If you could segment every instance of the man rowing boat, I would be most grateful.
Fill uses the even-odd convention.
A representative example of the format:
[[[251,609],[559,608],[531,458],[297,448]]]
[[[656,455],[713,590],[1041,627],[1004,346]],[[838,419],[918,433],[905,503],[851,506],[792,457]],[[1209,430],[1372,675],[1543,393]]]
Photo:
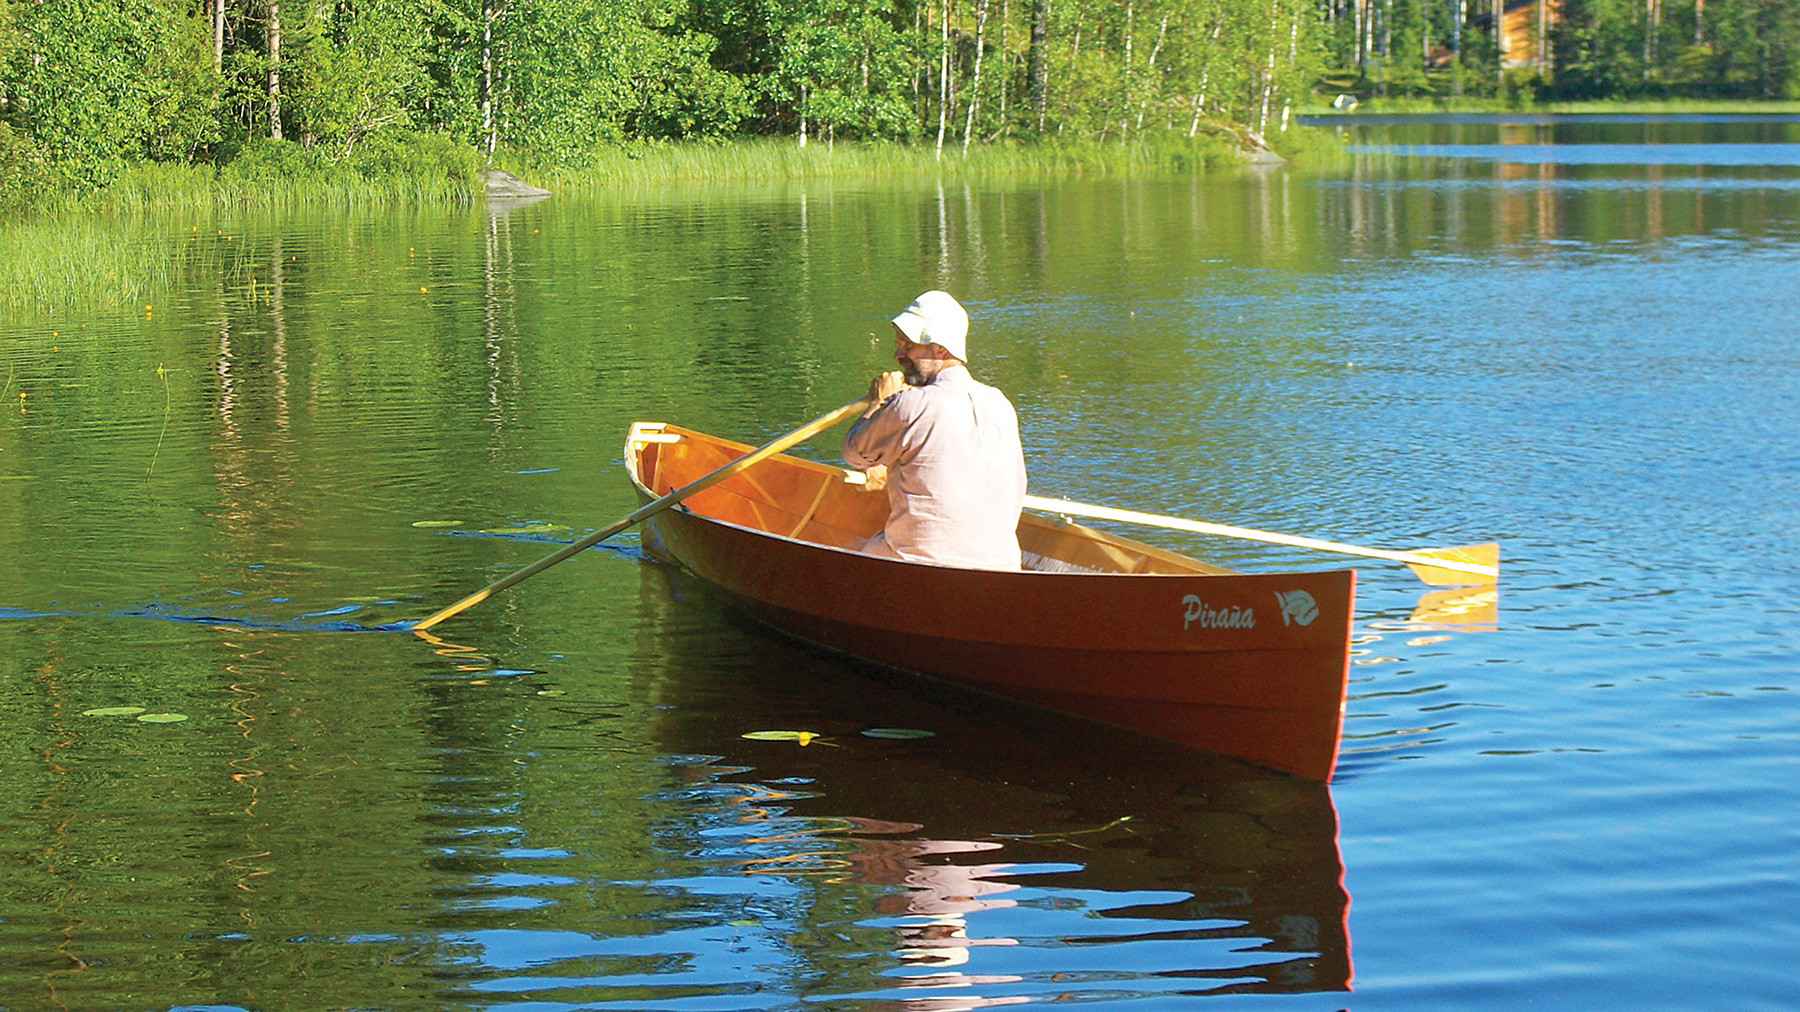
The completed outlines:
[[[890,511],[883,531],[864,544],[863,551],[873,555],[968,568],[1014,570],[1021,568],[1016,529],[1026,490],[1026,477],[1016,412],[1002,391],[974,379],[965,365],[968,318],[962,306],[946,292],[930,290],[893,318],[897,371],[878,374],[870,384],[870,407],[847,434],[842,453],[849,465],[871,472],[884,468]]]

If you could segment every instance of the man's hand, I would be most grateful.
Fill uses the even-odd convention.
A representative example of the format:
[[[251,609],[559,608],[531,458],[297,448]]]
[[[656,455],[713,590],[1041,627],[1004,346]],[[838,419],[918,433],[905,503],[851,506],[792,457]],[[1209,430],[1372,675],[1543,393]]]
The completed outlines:
[[[873,465],[864,471],[864,490],[872,492],[885,490],[887,482],[887,467],[882,465]]]
[[[904,373],[897,371],[878,374],[870,383],[870,407],[862,414],[864,418],[871,417],[889,397],[905,388],[906,384]]]

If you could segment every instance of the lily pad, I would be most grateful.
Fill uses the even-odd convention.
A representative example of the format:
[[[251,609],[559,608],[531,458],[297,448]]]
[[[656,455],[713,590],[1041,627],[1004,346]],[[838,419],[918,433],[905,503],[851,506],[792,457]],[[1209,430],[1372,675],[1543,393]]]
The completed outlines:
[[[140,722],[151,723],[169,723],[182,722],[189,719],[187,715],[179,713],[144,713],[137,718]]]
[[[816,740],[820,740],[822,736],[814,732],[789,730],[768,730],[744,733],[741,737],[748,740],[767,741],[793,741],[804,747]]]
[[[935,737],[935,732],[917,729],[901,728],[878,728],[865,729],[861,732],[863,736],[872,738],[896,740],[914,740]]]
[[[127,716],[145,713],[145,708],[140,706],[113,706],[96,708],[83,711],[83,716]]]

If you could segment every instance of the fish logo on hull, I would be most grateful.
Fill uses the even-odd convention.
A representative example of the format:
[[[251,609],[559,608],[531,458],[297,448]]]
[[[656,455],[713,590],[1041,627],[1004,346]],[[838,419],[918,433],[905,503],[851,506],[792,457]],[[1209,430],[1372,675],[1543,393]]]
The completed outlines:
[[[1316,601],[1309,593],[1303,590],[1296,590],[1286,593],[1276,593],[1284,626],[1308,626],[1318,617],[1319,611]]]

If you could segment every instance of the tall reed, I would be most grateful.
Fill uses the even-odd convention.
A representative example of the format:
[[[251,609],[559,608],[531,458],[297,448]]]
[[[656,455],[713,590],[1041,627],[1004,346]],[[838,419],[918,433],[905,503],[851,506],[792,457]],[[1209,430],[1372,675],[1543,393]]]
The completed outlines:
[[[123,229],[87,214],[60,214],[46,217],[0,222],[0,308],[9,313],[52,313],[101,308],[125,309],[153,301],[173,280],[178,266],[167,244],[146,239],[140,231]]]
[[[1237,161],[1226,143],[1211,137],[1192,140],[1185,138],[1133,142],[1027,146],[979,145],[965,152],[959,143],[947,144],[941,151],[933,145],[813,141],[803,146],[792,139],[757,139],[718,143],[649,144],[604,148],[552,162],[522,152],[503,166],[537,184],[563,193],[666,183],[819,180],[865,181],[939,179],[987,181],[1002,179],[1039,179],[1072,176],[1109,176],[1215,169]]]

